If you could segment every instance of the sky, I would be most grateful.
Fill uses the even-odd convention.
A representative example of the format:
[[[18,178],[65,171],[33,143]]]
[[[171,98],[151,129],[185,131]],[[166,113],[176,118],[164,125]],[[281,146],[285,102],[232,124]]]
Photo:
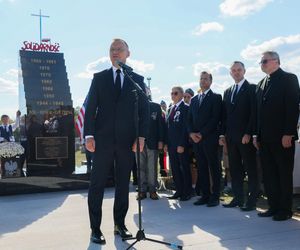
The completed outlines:
[[[123,38],[129,45],[131,55],[127,62],[135,71],[146,78],[151,77],[150,83],[153,100],[157,102],[163,100],[170,102],[171,87],[177,85],[197,91],[199,87],[199,75],[202,70],[210,71],[213,76],[212,90],[220,94],[233,83],[229,70],[232,61],[239,60],[245,63],[247,80],[255,84],[264,77],[259,65],[261,53],[267,50],[277,51],[281,59],[281,68],[300,76],[300,17],[299,13],[300,1],[296,0],[218,0],[203,1],[197,0],[117,0],[113,1],[93,0],[0,0],[0,114],[7,113],[14,119],[18,104],[18,52],[23,45],[23,41],[39,42],[39,18],[31,16],[42,10],[42,14],[51,16],[43,19],[43,38],[51,38],[52,43],[60,43],[60,50],[64,55],[74,107],[82,105],[89,88],[93,74],[111,66],[108,55],[110,45],[113,38]]]

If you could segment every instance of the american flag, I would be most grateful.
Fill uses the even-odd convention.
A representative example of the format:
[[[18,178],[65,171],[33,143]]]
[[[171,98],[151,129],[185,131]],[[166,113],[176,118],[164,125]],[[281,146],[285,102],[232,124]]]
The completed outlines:
[[[88,96],[85,99],[85,100],[78,114],[77,121],[76,119],[75,126],[78,133],[79,134],[80,134],[81,141],[83,141],[83,130],[84,124],[85,110],[87,102]]]

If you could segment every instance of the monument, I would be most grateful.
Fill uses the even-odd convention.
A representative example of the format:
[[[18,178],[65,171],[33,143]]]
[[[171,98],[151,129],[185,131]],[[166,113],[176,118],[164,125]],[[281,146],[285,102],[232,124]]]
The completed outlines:
[[[27,141],[26,145],[27,165],[27,176],[38,175],[60,175],[71,174],[75,169],[74,113],[70,90],[63,53],[59,53],[59,44],[41,43],[34,43],[25,41],[23,46],[19,52],[19,99],[20,111],[24,115],[21,119],[21,137],[23,142]]]

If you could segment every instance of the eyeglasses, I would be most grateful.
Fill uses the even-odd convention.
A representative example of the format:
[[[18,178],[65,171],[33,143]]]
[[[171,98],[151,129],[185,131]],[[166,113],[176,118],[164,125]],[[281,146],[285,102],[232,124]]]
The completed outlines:
[[[276,59],[272,58],[274,59],[264,59],[260,61],[260,64],[266,64],[270,61],[274,60],[278,60]]]
[[[171,95],[173,95],[177,96],[178,94],[178,92],[171,92]]]
[[[112,53],[120,53],[126,50],[124,49],[126,48],[111,48],[110,51]]]

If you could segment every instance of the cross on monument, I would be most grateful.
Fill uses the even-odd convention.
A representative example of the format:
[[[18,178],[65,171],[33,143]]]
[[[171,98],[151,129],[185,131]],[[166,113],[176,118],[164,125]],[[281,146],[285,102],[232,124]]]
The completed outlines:
[[[36,16],[40,18],[40,44],[42,41],[42,17],[45,17],[49,18],[51,16],[42,15],[41,10],[40,8],[39,14],[31,14],[31,16]]]

